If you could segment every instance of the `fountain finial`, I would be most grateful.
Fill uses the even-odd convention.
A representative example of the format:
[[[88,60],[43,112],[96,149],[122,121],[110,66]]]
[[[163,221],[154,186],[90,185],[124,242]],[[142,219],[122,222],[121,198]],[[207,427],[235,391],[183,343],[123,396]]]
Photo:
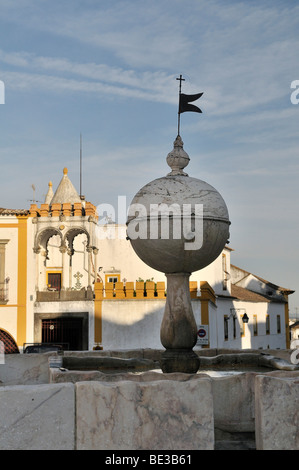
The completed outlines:
[[[167,176],[174,176],[179,175],[188,176],[188,174],[182,171],[189,163],[190,159],[188,154],[184,151],[183,146],[183,142],[180,135],[175,138],[173,150],[168,154],[166,159],[168,164],[172,170]]]

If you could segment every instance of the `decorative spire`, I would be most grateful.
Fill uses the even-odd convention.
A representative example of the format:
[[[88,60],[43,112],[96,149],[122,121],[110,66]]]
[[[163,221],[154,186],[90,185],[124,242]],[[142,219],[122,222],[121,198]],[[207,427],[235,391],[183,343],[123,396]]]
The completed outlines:
[[[51,204],[56,203],[64,204],[65,203],[69,203],[73,204],[74,203],[81,202],[81,200],[75,188],[70,180],[68,176],[68,169],[65,167],[63,170],[63,176],[51,201]]]
[[[51,180],[48,184],[48,191],[46,196],[45,199],[44,203],[46,204],[50,204],[52,199],[54,195],[53,189],[52,187],[52,183]]]
[[[168,154],[166,159],[168,164],[172,170],[167,176],[174,176],[179,175],[188,176],[188,174],[182,171],[189,163],[190,159],[188,155],[183,148],[183,142],[179,134],[174,142],[174,147],[172,151]]]

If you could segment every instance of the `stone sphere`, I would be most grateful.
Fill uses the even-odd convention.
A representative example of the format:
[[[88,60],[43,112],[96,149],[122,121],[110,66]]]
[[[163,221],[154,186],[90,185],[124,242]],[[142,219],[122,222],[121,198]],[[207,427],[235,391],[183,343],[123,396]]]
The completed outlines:
[[[191,273],[203,268],[213,262],[222,251],[229,238],[229,219],[227,207],[222,197],[217,190],[207,183],[203,181],[184,174],[170,174],[164,177],[156,179],[140,189],[133,199],[129,209],[127,224],[127,235],[135,252],[146,264],[159,271],[166,273],[187,272]]]

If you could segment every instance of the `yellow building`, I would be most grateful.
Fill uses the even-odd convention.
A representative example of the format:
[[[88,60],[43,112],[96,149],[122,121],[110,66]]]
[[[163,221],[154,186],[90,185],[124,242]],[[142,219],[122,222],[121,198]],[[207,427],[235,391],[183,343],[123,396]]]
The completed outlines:
[[[27,315],[29,303],[28,280],[28,258],[27,256],[29,247],[28,232],[28,225],[29,211],[23,210],[18,210],[0,209],[0,324],[2,332],[0,340],[6,339],[6,344],[9,344],[9,351],[16,351],[16,344],[21,345],[26,341],[27,333]]]
[[[66,167],[63,171],[63,176],[54,195],[51,182],[44,203],[39,206],[32,204],[29,210],[16,210],[0,209],[0,309],[0,321],[1,335],[0,340],[8,342],[7,336],[21,350],[27,343],[67,343],[73,349],[87,349],[91,346],[88,333],[94,308],[93,295],[93,286],[97,269],[98,249],[96,244],[95,229],[97,222],[96,209],[94,205],[79,196],[68,176]]]

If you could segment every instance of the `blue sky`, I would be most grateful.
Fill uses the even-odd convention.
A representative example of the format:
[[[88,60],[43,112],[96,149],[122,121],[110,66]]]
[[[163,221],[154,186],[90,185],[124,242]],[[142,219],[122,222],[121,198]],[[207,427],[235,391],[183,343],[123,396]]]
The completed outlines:
[[[187,171],[189,175],[207,181],[221,193],[228,206],[231,223],[230,246],[235,250],[231,262],[275,283],[298,291],[290,297],[291,309],[299,308],[299,218],[298,213],[299,191],[298,126],[299,106],[291,103],[291,82],[299,79],[299,3],[293,1],[183,0],[55,0],[0,0],[0,79],[5,83],[5,104],[0,106],[1,165],[0,182],[0,207],[28,208],[33,195],[31,184],[36,186],[36,199],[43,202],[50,179],[55,189],[61,178],[63,167],[68,167],[70,178],[79,191],[80,132],[82,133],[83,151],[82,193],[95,204],[105,203],[117,206],[117,196],[126,196],[129,204],[133,196],[144,184],[167,173],[166,155],[172,148],[177,131],[178,85],[176,79],[181,73],[184,78],[183,93],[205,93],[198,103],[204,114],[184,113],[181,117],[181,135],[191,160]]]

